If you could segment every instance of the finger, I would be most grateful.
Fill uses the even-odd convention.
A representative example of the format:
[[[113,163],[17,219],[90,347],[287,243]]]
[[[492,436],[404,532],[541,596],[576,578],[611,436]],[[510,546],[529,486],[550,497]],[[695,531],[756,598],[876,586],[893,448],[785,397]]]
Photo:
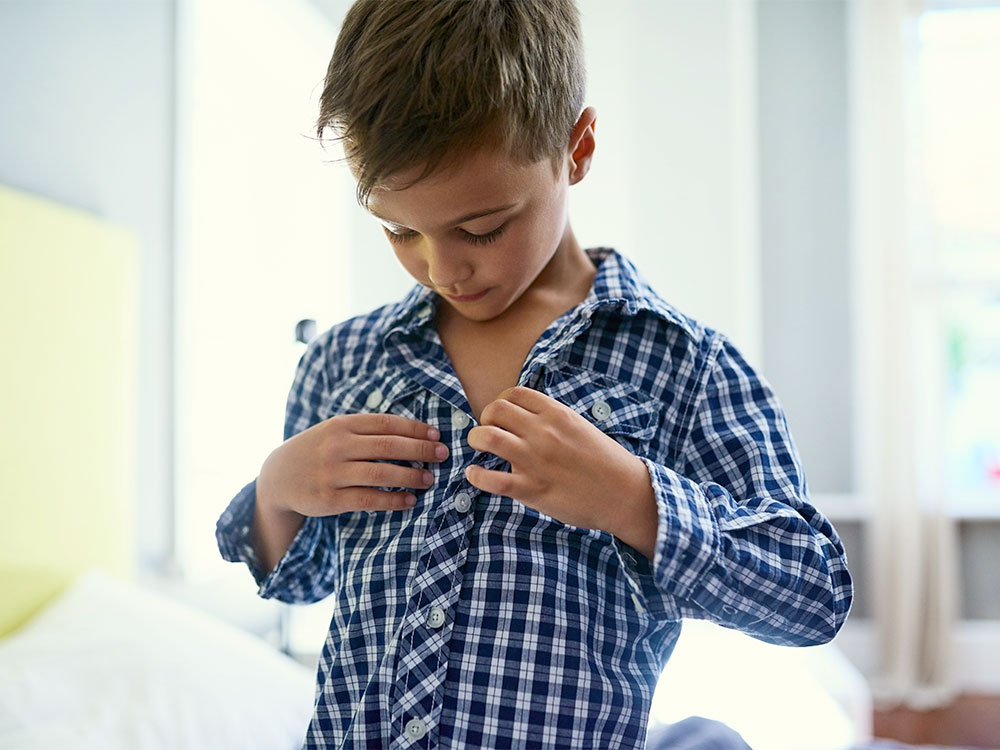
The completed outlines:
[[[369,414],[362,414],[344,415],[345,422],[354,434],[377,435],[383,435],[387,434],[404,436],[419,439],[438,440],[441,433],[434,427],[426,423],[387,413]]]
[[[427,470],[401,466],[388,463],[377,463],[369,461],[351,461],[342,465],[342,470],[337,478],[341,487],[390,487],[411,488],[424,490],[430,487],[433,482],[433,475]]]
[[[470,465],[465,468],[465,475],[470,484],[487,493],[514,498],[518,497],[518,485],[517,478],[511,473],[491,470],[487,470],[477,465]]]
[[[416,502],[416,498],[413,493],[385,491],[358,487],[360,488],[351,488],[343,491],[338,504],[352,510],[378,511],[383,510],[410,510]]]
[[[531,423],[534,413],[511,401],[502,398],[498,398],[485,406],[480,415],[480,425],[494,425],[522,437],[530,431]]]
[[[360,435],[347,441],[344,446],[344,457],[350,460],[387,460],[433,462],[440,462],[448,456],[448,448],[442,443],[394,435],[384,434],[382,435]]]
[[[490,425],[478,425],[470,430],[467,440],[469,445],[476,450],[490,453],[506,460],[515,465],[523,450],[523,441],[516,435],[504,429]]]
[[[554,404],[559,404],[559,402],[540,391],[522,386],[515,386],[505,390],[499,394],[498,399],[503,399],[515,404],[528,411],[535,413],[540,413]]]

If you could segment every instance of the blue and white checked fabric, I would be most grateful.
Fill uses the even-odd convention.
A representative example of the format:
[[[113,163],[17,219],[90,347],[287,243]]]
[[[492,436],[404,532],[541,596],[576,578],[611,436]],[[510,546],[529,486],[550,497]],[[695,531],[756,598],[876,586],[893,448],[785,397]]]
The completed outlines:
[[[829,641],[849,612],[853,589],[842,544],[830,522],[809,503],[806,479],[782,409],[772,389],[725,336],[679,313],[655,294],[628,259],[608,247],[586,251],[598,269],[589,297],[548,326],[529,354],[518,383],[544,392],[577,411],[644,461],[652,478],[660,517],[653,561],[609,533],[568,525],[507,497],[485,494],[468,483],[462,469],[471,463],[503,469],[507,462],[469,447],[465,438],[476,422],[434,327],[435,294],[418,284],[404,300],[336,325],[309,344],[298,365],[286,406],[285,439],[333,415],[386,411],[435,425],[452,452],[445,462],[427,466],[436,480],[411,510],[348,513],[307,520],[274,571],[262,571],[250,543],[256,481],[242,488],[218,521],[217,540],[224,559],[246,563],[259,585],[260,597],[310,603],[328,596],[333,617],[319,663],[315,711],[304,748],[643,748],[654,685],[675,644],[684,618],[705,618],[777,644],[808,645]]]

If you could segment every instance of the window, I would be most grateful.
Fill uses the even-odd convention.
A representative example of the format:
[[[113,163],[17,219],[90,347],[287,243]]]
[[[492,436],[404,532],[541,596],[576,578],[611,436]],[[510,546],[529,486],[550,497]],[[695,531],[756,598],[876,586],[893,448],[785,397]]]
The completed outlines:
[[[937,375],[929,379],[924,424],[936,438],[936,478],[946,490],[948,505],[956,515],[971,516],[1000,514],[1000,7],[925,12],[918,20],[914,94],[910,110],[909,147],[915,174],[923,175],[909,207],[918,293],[922,355]]]
[[[176,513],[179,562],[185,574],[195,582],[222,579],[253,594],[256,590],[246,569],[221,560],[214,537],[215,522],[232,497],[256,475],[267,454],[282,442],[285,403],[304,345],[295,340],[296,322],[313,317],[321,330],[343,317],[346,307],[348,259],[338,207],[350,201],[349,177],[313,139],[322,81],[336,34],[329,23],[304,0],[191,0],[180,5],[178,152],[178,255],[176,265],[177,362]],[[238,19],[239,33],[233,33],[233,19]]]

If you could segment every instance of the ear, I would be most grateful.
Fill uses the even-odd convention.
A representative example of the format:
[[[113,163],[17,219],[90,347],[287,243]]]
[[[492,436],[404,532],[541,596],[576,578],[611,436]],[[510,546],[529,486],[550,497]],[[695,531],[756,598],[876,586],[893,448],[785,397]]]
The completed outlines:
[[[591,106],[584,109],[573,128],[570,138],[568,148],[569,184],[577,184],[589,171],[595,147],[596,109]]]

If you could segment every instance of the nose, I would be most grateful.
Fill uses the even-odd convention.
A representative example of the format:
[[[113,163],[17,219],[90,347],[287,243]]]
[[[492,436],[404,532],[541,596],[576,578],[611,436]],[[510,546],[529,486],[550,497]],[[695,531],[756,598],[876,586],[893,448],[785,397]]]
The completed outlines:
[[[473,270],[461,251],[453,247],[428,242],[426,252],[427,273],[430,280],[434,286],[443,289],[452,289],[470,278]]]

